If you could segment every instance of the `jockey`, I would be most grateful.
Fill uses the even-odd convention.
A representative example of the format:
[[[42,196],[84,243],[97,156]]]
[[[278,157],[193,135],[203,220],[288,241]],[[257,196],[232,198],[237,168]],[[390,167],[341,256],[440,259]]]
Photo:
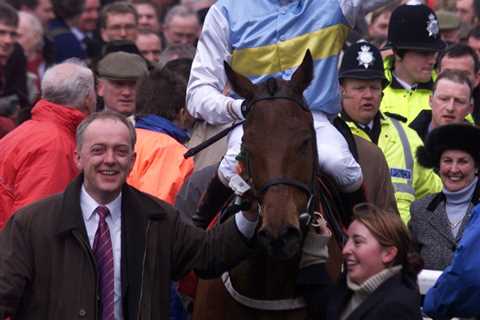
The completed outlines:
[[[311,50],[314,60],[314,79],[303,95],[313,114],[316,135],[320,168],[333,177],[343,192],[350,193],[360,190],[363,180],[360,167],[351,154],[343,136],[329,122],[340,110],[340,97],[337,78],[337,67],[338,57],[347,36],[349,28],[355,26],[357,19],[369,11],[389,2],[388,0],[332,0],[318,1],[312,0],[294,1],[249,0],[243,1],[219,0],[209,9],[199,41],[187,90],[187,109],[196,118],[200,118],[211,124],[221,124],[244,120],[246,111],[242,109],[243,100],[233,96],[225,96],[226,78],[223,65],[224,61],[230,63],[234,70],[249,77],[255,84],[270,77],[280,77],[288,80],[302,60],[307,49]],[[228,150],[218,169],[218,176],[225,186],[235,174],[236,157],[240,150],[243,128],[238,125],[230,134],[228,141]]]

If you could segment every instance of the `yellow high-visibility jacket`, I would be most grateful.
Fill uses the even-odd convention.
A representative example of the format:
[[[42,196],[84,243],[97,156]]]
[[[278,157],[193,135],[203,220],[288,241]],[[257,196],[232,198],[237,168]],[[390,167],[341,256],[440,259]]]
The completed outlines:
[[[430,95],[432,94],[433,80],[427,83],[419,84],[415,89],[409,90],[405,89],[393,76],[393,57],[388,57],[384,60],[385,76],[390,83],[383,90],[384,95],[381,104],[380,109],[383,113],[387,112],[400,115],[407,119],[407,124],[410,124],[418,115],[423,109],[430,110],[429,99]],[[432,79],[436,77],[432,72]]]
[[[391,117],[387,117],[380,113],[380,133],[377,144],[384,154],[390,169],[391,179],[394,186],[397,205],[403,221],[407,223],[410,217],[410,206],[413,201],[429,194],[441,191],[442,185],[440,178],[430,169],[425,168],[419,165],[416,158],[416,149],[423,144],[416,132],[398,120]],[[352,133],[374,143],[368,134],[353,122],[346,120],[352,132]]]

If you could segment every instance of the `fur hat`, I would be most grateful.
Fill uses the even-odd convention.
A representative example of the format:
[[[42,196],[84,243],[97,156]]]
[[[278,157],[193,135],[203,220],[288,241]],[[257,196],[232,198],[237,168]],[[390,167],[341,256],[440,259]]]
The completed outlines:
[[[443,152],[447,150],[460,150],[468,153],[472,156],[476,163],[480,163],[480,129],[470,124],[449,124],[433,129],[428,135],[424,146],[419,147],[416,152],[417,159],[420,165],[427,168],[434,168],[438,169],[440,164],[440,158]]]

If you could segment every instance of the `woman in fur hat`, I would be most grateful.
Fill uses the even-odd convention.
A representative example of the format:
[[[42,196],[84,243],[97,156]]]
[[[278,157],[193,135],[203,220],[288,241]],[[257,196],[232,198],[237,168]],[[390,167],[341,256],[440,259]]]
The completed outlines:
[[[480,195],[480,186],[477,178],[480,161],[480,129],[468,124],[451,124],[434,129],[429,133],[424,147],[419,147],[417,151],[418,162],[425,167],[434,169],[441,178],[443,186],[442,192],[430,195],[414,202],[411,207],[411,219],[409,223],[409,228],[425,263],[425,269],[442,270],[450,263],[454,252],[463,234],[464,229],[470,218],[473,208],[478,202]]]

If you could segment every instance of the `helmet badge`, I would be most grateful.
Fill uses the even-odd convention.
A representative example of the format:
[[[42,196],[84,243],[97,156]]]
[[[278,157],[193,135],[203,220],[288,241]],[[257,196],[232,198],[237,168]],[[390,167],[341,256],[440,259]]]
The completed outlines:
[[[366,70],[370,67],[369,66],[373,65],[375,59],[371,50],[369,46],[365,45],[360,47],[360,51],[358,53],[357,59],[359,66],[363,66]]]
[[[438,21],[433,14],[430,14],[428,18],[427,27],[426,29],[428,33],[429,37],[435,37],[438,35],[439,31],[439,26]]]

